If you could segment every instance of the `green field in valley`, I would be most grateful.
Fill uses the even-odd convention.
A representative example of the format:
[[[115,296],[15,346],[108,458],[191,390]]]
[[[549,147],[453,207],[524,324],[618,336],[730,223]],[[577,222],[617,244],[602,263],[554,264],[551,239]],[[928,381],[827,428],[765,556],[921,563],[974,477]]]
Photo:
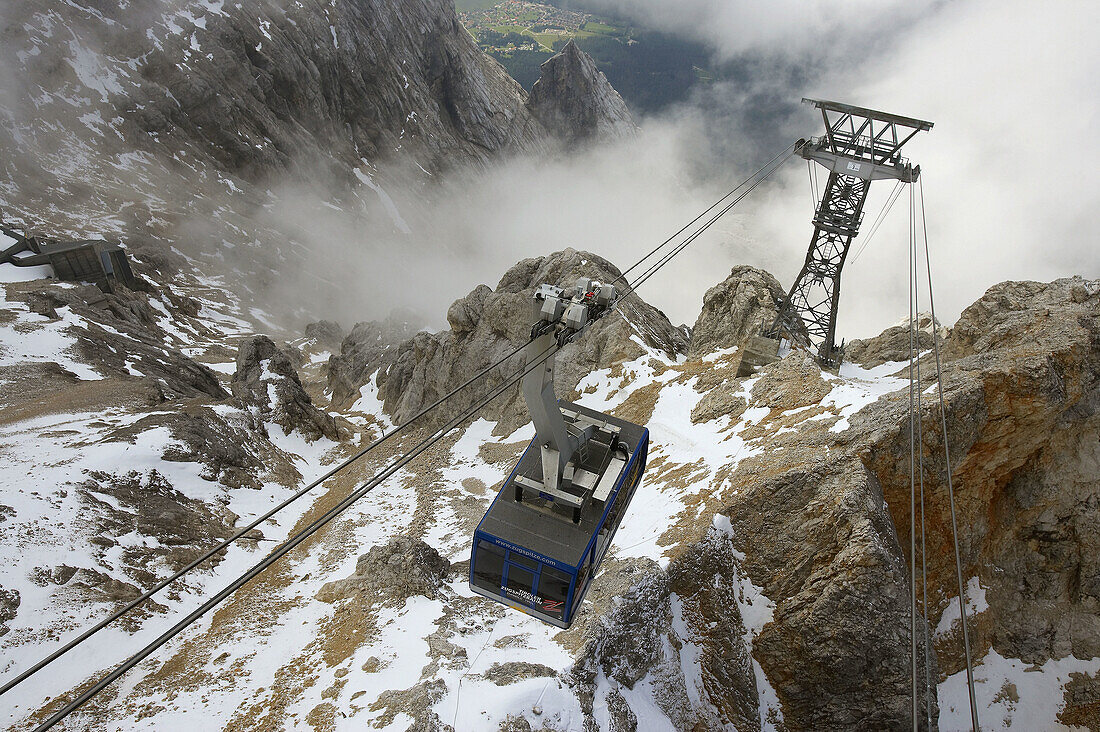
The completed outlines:
[[[455,8],[458,13],[474,10],[488,9],[497,5],[502,0],[455,0]]]
[[[540,75],[540,66],[571,39],[592,58],[635,112],[657,111],[670,104],[685,99],[694,85],[714,82],[716,74],[708,68],[712,62],[709,53],[699,45],[680,38],[635,27],[627,20],[614,20],[578,9],[572,1],[568,9],[557,6],[563,1],[534,2],[527,0],[456,0],[456,9],[462,22],[486,53],[497,59],[521,85],[529,90]]]

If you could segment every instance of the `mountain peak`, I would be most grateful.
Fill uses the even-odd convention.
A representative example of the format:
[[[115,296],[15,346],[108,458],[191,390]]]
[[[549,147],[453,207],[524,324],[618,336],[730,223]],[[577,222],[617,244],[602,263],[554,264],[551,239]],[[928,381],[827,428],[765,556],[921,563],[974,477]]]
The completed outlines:
[[[611,140],[633,136],[637,129],[623,99],[597,67],[593,59],[571,39],[560,52],[542,64],[541,75],[532,88],[526,107],[550,132],[566,143],[575,143],[593,140]]]

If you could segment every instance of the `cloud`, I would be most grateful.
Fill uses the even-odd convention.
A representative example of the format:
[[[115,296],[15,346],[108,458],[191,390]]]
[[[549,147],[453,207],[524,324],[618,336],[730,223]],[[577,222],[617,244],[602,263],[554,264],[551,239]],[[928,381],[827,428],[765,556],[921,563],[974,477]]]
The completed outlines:
[[[710,46],[722,61],[748,54],[781,58],[835,59],[845,52],[870,51],[896,34],[895,30],[935,7],[937,3],[900,0],[774,0],[767,2],[751,0],[585,0],[580,4],[586,9],[626,18],[635,23],[698,40]]]
[[[935,121],[935,129],[917,136],[905,149],[909,157],[922,166],[939,315],[949,322],[993,284],[1008,279],[1046,280],[1076,274],[1100,278],[1100,225],[1092,214],[1100,202],[1100,176],[1088,161],[1096,159],[1100,99],[1094,92],[1100,57],[1090,31],[1100,23],[1100,14],[1094,4],[1065,2],[1041,5],[973,0],[945,6],[902,35],[895,47],[868,62],[862,72],[819,79],[806,95],[837,99]],[[845,267],[839,330],[851,336],[872,334],[905,312],[907,198],[901,198],[890,219],[860,259]],[[772,199],[758,211],[765,236],[808,241],[808,226],[783,225],[798,215],[789,202]],[[787,253],[777,274],[787,286],[801,264],[804,246]],[[805,170],[789,176],[786,189],[804,201],[808,184]],[[875,183],[867,209],[869,222],[890,189],[890,184]]]
[[[1100,70],[1100,54],[1090,33],[1100,22],[1096,4],[1069,2],[1046,4],[977,0],[903,8],[895,4],[837,3],[758,4],[696,0],[674,4],[627,0],[600,0],[606,7],[644,15],[656,27],[706,40],[722,59],[733,59],[736,79],[702,89],[689,108],[676,110],[671,117],[685,121],[698,148],[691,154],[706,161],[706,179],[733,183],[792,139],[822,132],[817,112],[797,103],[803,96],[836,100],[935,121],[934,130],[921,134],[906,147],[908,157],[922,166],[939,317],[948,323],[992,285],[1007,279],[1047,280],[1076,274],[1100,278],[1100,226],[1092,213],[1100,203],[1100,178],[1094,165],[1099,98],[1093,89]],[[769,269],[789,288],[802,264],[812,231],[812,205],[806,165],[798,160],[777,175],[777,185],[758,191],[727,226],[720,250],[739,259],[681,262],[678,267],[710,270],[713,282],[726,264],[749,263]],[[863,255],[845,266],[837,335],[851,337],[871,336],[908,313],[906,241],[909,199],[905,193]],[[893,186],[885,181],[872,185],[863,233],[853,243],[858,250]],[[661,301],[662,293],[652,294],[659,305],[689,321],[688,304]]]

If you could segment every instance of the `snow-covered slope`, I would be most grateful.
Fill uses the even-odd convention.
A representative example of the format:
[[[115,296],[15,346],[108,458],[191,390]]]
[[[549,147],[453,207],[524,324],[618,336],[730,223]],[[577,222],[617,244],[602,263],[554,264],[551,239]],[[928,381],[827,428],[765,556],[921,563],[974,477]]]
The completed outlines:
[[[879,455],[906,438],[898,410],[908,401],[903,363],[825,372],[797,351],[752,377],[736,377],[736,346],[690,359],[649,346],[636,331],[637,357],[597,367],[578,381],[575,396],[583,404],[647,424],[653,438],[649,469],[574,627],[563,632],[473,595],[466,584],[469,536],[532,432],[479,418],[411,464],[76,714],[68,728],[177,729],[193,727],[355,729],[732,729],[841,728],[844,716],[890,727],[908,708],[908,636],[905,537]],[[8,678],[272,505],[392,424],[370,378],[352,406],[335,411],[341,441],[306,441],[298,427],[276,423],[281,390],[272,385],[269,406],[229,397],[251,366],[233,350],[261,325],[236,302],[211,298],[217,282],[182,277],[167,294],[141,293],[97,305],[56,295],[75,289],[43,281],[3,284],[0,380],[36,388],[6,389],[0,420],[2,515],[3,678]],[[0,699],[5,722],[23,729],[57,706],[69,691],[105,672],[264,555],[276,542],[308,524],[415,439],[415,434],[330,481],[130,620],[95,637],[58,666]],[[981,553],[966,555],[977,644],[977,692],[983,723],[993,728],[1050,729],[1081,712],[1100,654],[1011,657],[989,598],[1004,591]],[[99,351],[80,350],[81,339],[109,328],[125,338],[161,338],[164,360],[202,360],[220,384],[182,400],[146,359],[116,363]],[[962,727],[969,714],[953,643],[959,618],[946,593],[930,607],[941,729]],[[281,347],[317,404],[328,407],[325,346],[316,338],[291,338]],[[1096,283],[1062,280],[1031,297],[1071,312],[1095,307]],[[986,349],[948,375],[949,404],[964,398],[967,373],[989,373],[997,352]],[[146,301],[151,320],[139,330],[122,331],[116,311],[142,312]],[[858,659],[867,664],[838,686],[833,668]],[[970,338],[966,317],[950,343]],[[1066,385],[1080,373],[1063,362]],[[875,689],[876,703],[867,707],[864,689]],[[1078,356],[1096,359],[1095,343]],[[1079,636],[1076,654],[1091,647]]]

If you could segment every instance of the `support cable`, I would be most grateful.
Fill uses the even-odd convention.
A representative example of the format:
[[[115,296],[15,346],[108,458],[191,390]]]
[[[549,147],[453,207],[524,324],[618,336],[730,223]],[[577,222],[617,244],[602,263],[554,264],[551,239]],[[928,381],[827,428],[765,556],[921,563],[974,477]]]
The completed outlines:
[[[436,430],[429,436],[300,532],[289,538],[279,547],[208,600],[202,605],[139,651],[135,653],[75,699],[36,728],[34,732],[44,732],[74,712],[89,700],[155,651],[201,618],[208,612],[334,519],[388,478],[435,444],[457,427],[521,380],[524,375],[538,367],[555,352],[559,345],[555,342],[542,352],[525,370],[503,382],[475,405]]]
[[[855,253],[849,263],[853,265],[867,247],[873,238],[900,195],[904,183],[899,180],[895,185],[869,230],[867,235],[859,248]]]
[[[927,570],[926,537],[922,418],[923,410],[921,387],[922,383],[920,366],[919,317],[919,279],[916,272],[919,259],[916,236],[915,190],[910,185],[909,248],[910,278],[910,401],[911,489],[916,493],[911,479],[914,466],[919,488],[920,548],[921,564],[921,601],[923,625],[924,694],[923,698],[927,729],[931,729],[930,639],[928,633]],[[914,620],[912,624],[913,638],[912,642],[913,658],[913,728],[918,729],[917,712],[919,708],[916,675],[916,652],[915,617],[916,595],[915,548],[916,526],[914,522],[911,526],[911,547],[913,554],[912,595]],[[912,407],[915,395],[915,413]]]
[[[613,284],[620,280],[624,280],[628,274],[639,266],[686,231],[693,225],[719,206],[760,173],[777,160],[793,151],[798,142],[795,142],[785,148],[778,154],[720,199],[671,236],[648,253],[608,284]]]
[[[932,730],[931,708],[932,686],[930,670],[931,642],[929,631],[928,606],[928,586],[926,540],[925,496],[923,453],[923,414],[919,332],[919,278],[914,270],[913,290],[914,298],[917,303],[914,340],[916,344],[916,434],[920,515],[920,539],[922,586],[922,604],[924,628],[924,652],[925,716],[928,730]],[[919,251],[916,246],[915,221],[914,216],[914,232],[911,238],[914,264],[919,263]]]
[[[392,429],[348,459],[330,470],[255,520],[143,594],[84,632],[0,687],[1,696],[79,645],[112,623],[118,620],[152,597],[240,539],[304,496],[327,480],[356,462],[388,440],[404,431],[421,417],[439,407],[445,402],[515,356],[526,347],[526,342],[474,376],[432,404],[424,408],[401,425]]]
[[[911,681],[911,718],[913,732],[918,732],[918,702],[917,679],[916,640],[916,507],[915,464],[914,385],[914,290],[915,268],[913,257],[915,247],[914,240],[914,214],[912,190],[910,196],[908,259],[909,271],[908,293],[909,299],[909,430],[910,453],[909,457],[910,479],[910,629]]]
[[[933,333],[933,342],[936,364],[937,392],[939,396],[941,423],[952,530],[952,537],[959,595],[959,604],[966,664],[967,681],[972,723],[972,732],[980,730],[975,692],[966,608],[965,592],[959,546],[956,507],[953,485],[951,462],[948,441],[941,360],[938,340],[930,264],[926,217],[923,190],[923,178],[919,179],[920,193],[921,216]]]
[[[817,212],[818,193],[816,187],[813,166],[813,161],[807,158],[807,167],[811,197],[811,208],[812,206],[811,218],[815,217]]]
[[[633,292],[682,251],[704,233],[725,214],[751,193],[758,186],[775,172],[793,154],[793,150],[790,146],[783,154],[774,158],[766,165],[752,174],[755,179],[747,189],[724,207],[699,228],[636,278],[634,282],[630,283],[619,297],[620,300]],[[761,176],[760,176],[769,166],[774,166]]]

